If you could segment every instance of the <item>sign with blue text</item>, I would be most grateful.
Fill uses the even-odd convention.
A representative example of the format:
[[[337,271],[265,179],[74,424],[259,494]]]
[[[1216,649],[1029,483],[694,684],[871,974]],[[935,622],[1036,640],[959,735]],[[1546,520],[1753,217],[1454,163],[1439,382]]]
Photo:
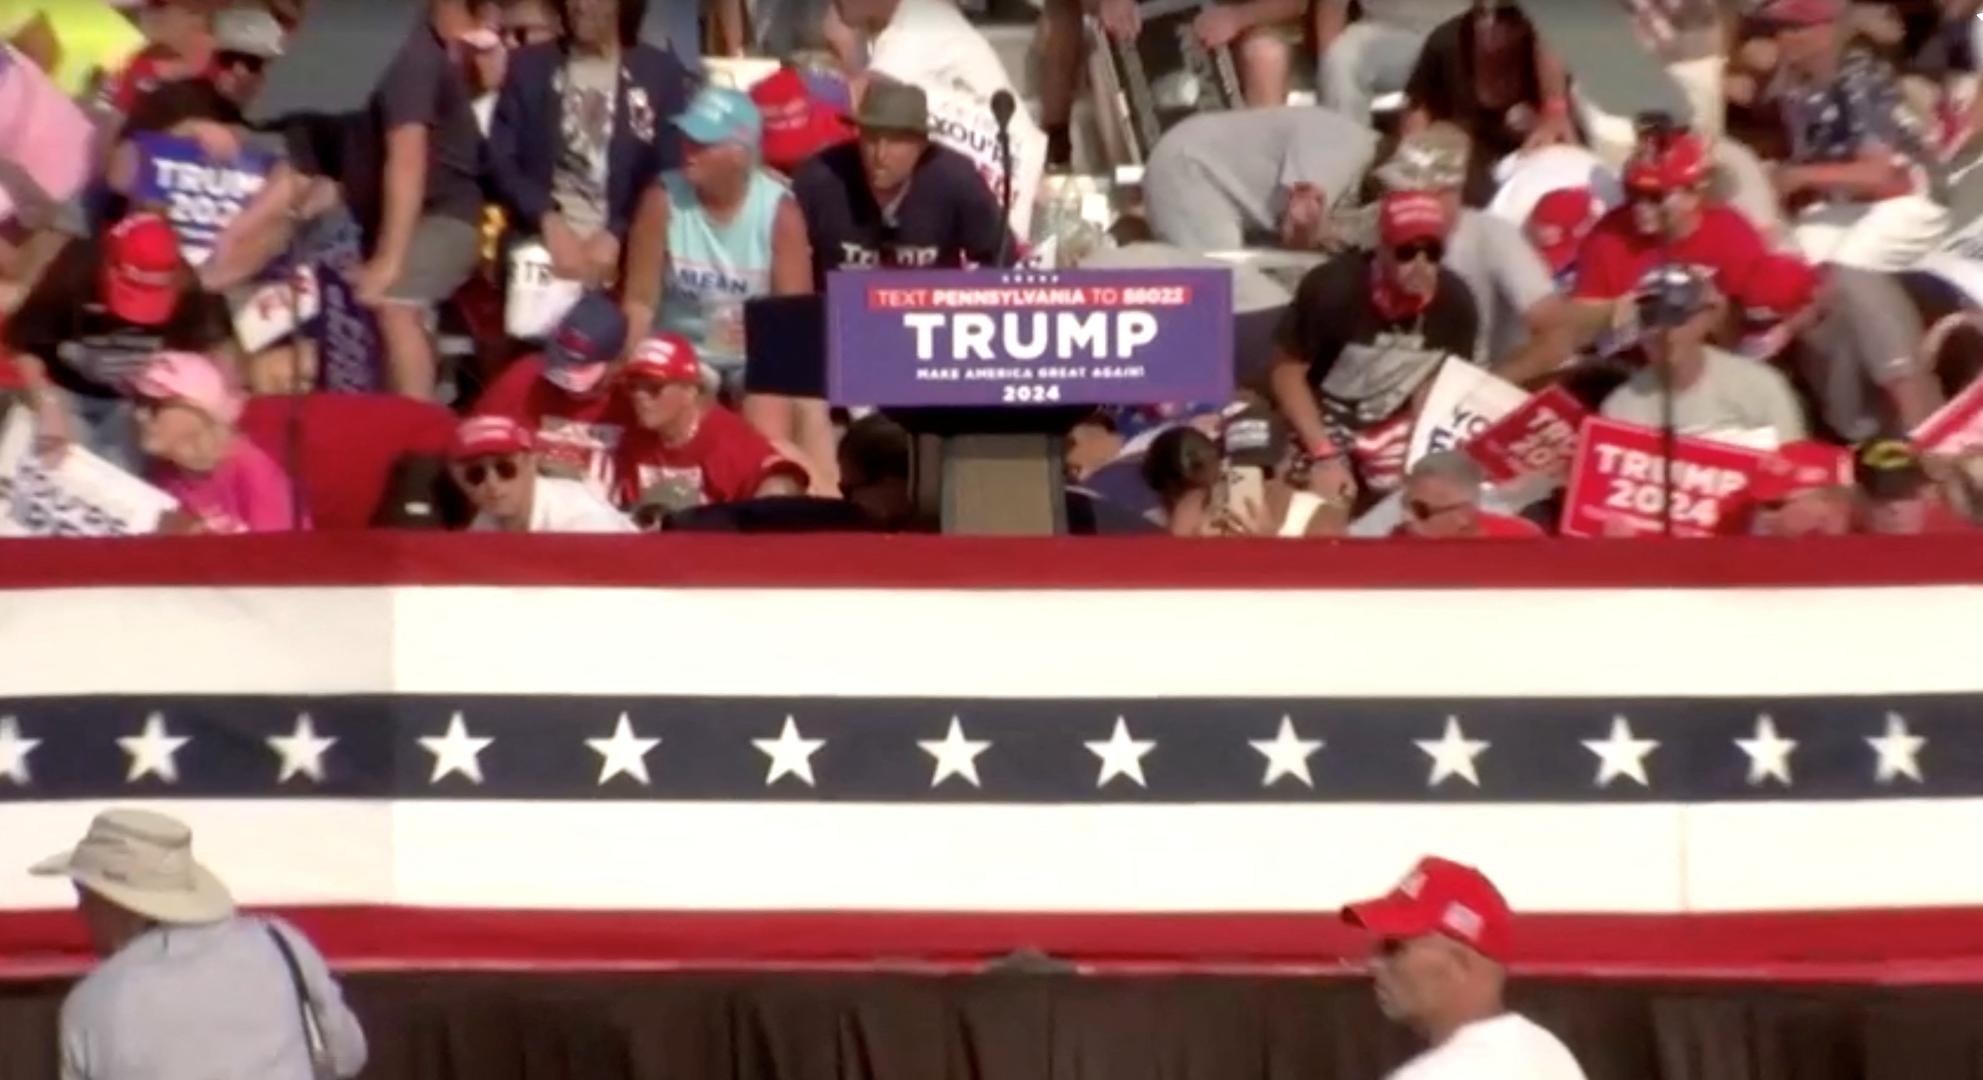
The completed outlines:
[[[146,133],[135,138],[140,159],[133,198],[138,204],[156,206],[173,226],[189,264],[203,265],[222,231],[235,219],[264,186],[274,163],[270,155],[246,150],[230,161],[211,159],[194,140]]]
[[[829,396],[834,403],[852,406],[927,407],[1138,405],[1178,402],[1225,402],[1233,389],[1232,274],[1221,268],[1028,273],[993,271],[846,272],[833,274],[828,287]]]

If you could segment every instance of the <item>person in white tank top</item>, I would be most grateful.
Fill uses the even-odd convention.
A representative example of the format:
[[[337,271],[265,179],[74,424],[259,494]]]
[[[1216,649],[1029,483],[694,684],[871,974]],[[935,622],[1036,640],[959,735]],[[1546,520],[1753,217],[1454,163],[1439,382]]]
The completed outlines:
[[[1512,913],[1496,887],[1476,868],[1437,857],[1426,857],[1386,896],[1344,907],[1343,920],[1375,936],[1371,965],[1378,1005],[1388,1018],[1413,1028],[1430,1047],[1390,1074],[1391,1080],[1586,1080],[1574,1056],[1554,1034],[1506,1008],[1503,1000]]]
[[[704,88],[675,123],[685,139],[683,168],[665,173],[643,199],[628,250],[629,309],[637,316],[652,313],[651,324],[630,326],[632,341],[654,328],[683,335],[721,380],[725,398],[743,397],[744,416],[773,443],[796,445],[817,486],[837,485],[831,423],[825,403],[770,395],[749,395],[742,379],[747,354],[743,316],[747,301],[763,296],[804,294],[812,291],[811,253],[803,216],[785,184],[761,165],[762,118],[752,99],[737,90],[713,86]]]

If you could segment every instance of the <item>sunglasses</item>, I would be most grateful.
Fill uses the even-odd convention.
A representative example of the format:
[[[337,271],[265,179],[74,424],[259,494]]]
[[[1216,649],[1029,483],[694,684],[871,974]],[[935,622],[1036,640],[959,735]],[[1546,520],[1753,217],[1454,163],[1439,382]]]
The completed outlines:
[[[470,490],[482,487],[492,476],[504,482],[515,481],[520,474],[520,467],[514,459],[505,458],[486,463],[478,461],[465,466],[461,471],[461,478],[464,486]]]
[[[1390,249],[1394,258],[1400,265],[1407,265],[1422,257],[1435,264],[1442,262],[1446,246],[1438,240],[1422,240],[1394,246]]]
[[[221,52],[216,55],[216,65],[227,70],[243,70],[252,75],[260,74],[265,71],[269,63],[266,58],[247,53],[233,52]]]

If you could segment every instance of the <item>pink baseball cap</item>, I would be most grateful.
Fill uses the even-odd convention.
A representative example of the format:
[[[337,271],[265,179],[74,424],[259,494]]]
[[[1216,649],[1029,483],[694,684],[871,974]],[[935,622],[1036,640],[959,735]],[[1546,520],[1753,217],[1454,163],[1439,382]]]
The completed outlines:
[[[167,351],[153,354],[130,382],[129,389],[134,397],[153,402],[179,402],[192,406],[219,423],[232,424],[240,417],[243,407],[242,397],[229,385],[227,377],[211,359],[198,353]]]

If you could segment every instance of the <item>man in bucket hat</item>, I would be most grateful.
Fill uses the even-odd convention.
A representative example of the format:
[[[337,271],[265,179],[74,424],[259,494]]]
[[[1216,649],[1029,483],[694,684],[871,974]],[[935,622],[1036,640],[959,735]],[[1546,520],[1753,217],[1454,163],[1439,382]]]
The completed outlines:
[[[170,816],[118,808],[99,814],[75,848],[34,865],[33,875],[70,878],[93,946],[104,962],[71,990],[60,1013],[61,1075],[67,1080],[191,1080],[195,1078],[353,1076],[363,1067],[367,1054],[364,1034],[317,950],[293,927],[284,922],[239,914],[225,885],[193,857],[189,827]]]
[[[1510,949],[1511,910],[1495,886],[1476,868],[1438,857],[1425,857],[1388,895],[1343,907],[1342,919],[1374,936],[1371,966],[1379,1007],[1389,1019],[1408,1025],[1429,1043],[1429,1048],[1390,1075],[1398,1080],[1585,1080],[1576,1059],[1552,1033],[1504,1007],[1503,992]]]

